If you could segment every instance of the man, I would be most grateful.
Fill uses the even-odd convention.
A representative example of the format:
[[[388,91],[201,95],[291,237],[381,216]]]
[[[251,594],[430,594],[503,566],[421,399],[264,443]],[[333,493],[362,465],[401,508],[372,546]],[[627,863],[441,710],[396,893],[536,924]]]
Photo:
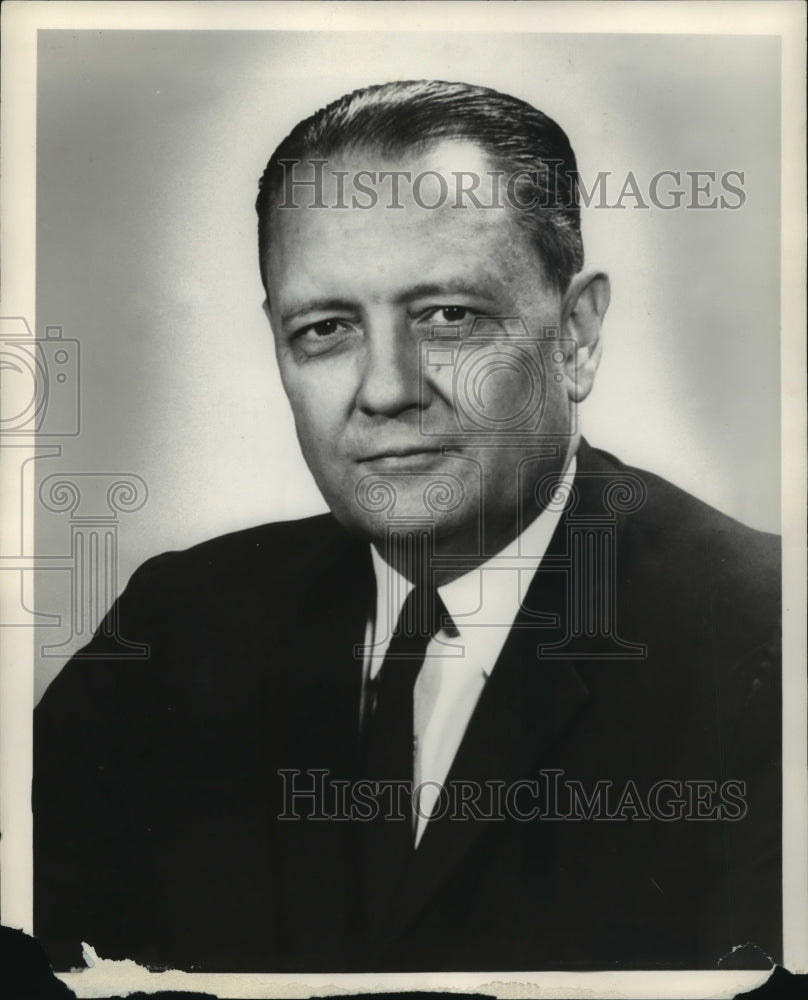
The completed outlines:
[[[656,477],[627,467],[580,437],[576,408],[594,384],[610,291],[606,275],[584,269],[573,153],[562,130],[538,110],[505,95],[460,83],[392,83],[346,96],[298,125],[270,159],[258,196],[260,266],[280,369],[302,450],[332,515],[244,531],[150,560],[137,571],[90,646],[54,681],[37,712],[35,772],[35,928],[58,968],[79,962],[81,940],[106,956],[186,969],[297,972],[715,967],[739,959],[765,966],[780,953],[778,592],[778,541],[740,525]],[[116,659],[118,637],[149,645],[147,660]]]

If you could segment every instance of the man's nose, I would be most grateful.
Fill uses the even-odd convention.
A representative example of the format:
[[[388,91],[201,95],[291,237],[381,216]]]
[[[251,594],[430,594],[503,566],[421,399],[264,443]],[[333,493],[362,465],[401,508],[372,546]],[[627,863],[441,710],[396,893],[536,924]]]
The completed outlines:
[[[404,324],[391,319],[374,322],[367,330],[360,382],[356,400],[357,407],[366,414],[392,416],[423,404],[419,374],[420,366],[420,349],[418,337]]]

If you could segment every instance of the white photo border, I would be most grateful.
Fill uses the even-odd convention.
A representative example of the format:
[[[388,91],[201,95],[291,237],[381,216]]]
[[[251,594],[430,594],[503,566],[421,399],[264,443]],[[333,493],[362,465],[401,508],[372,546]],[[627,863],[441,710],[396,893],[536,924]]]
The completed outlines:
[[[805,106],[805,9],[800,3],[451,3],[211,3],[12,2],[3,5],[2,114],[2,301],[0,316],[34,317],[36,262],[35,226],[37,31],[41,29],[221,30],[440,31],[501,31],[779,35],[782,55],[782,384],[782,497],[784,613],[784,862],[784,965],[795,972],[808,968],[808,860],[805,849],[808,820],[808,783],[806,779],[805,509],[806,455],[805,426]],[[126,990],[197,990],[227,997],[313,996],[345,991],[474,990],[497,996],[591,996],[595,991],[633,997],[728,996],[753,987],[768,977],[768,972],[653,972],[452,974],[303,976],[152,973],[107,962],[107,968],[59,975],[79,996],[99,996],[104,987],[119,994]],[[31,628],[0,629],[0,866],[2,870],[1,923],[32,931],[32,868],[30,799],[34,642]],[[34,504],[34,495],[19,497],[19,480],[0,465],[1,526]],[[27,518],[23,544],[32,551],[32,518]],[[33,447],[23,457],[33,459]]]

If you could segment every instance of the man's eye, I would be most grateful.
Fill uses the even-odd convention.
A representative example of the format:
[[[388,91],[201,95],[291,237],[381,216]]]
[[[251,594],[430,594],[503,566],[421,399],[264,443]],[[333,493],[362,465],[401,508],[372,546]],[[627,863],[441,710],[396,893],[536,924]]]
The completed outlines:
[[[436,322],[441,324],[445,323],[450,326],[456,323],[462,323],[471,316],[472,310],[464,306],[439,306],[432,313],[432,322]]]
[[[326,319],[313,324],[306,328],[301,332],[305,335],[310,335],[315,338],[326,338],[340,331],[340,321],[333,319]]]
[[[339,349],[352,342],[352,336],[357,330],[356,324],[347,319],[339,318],[327,318],[315,322],[299,329],[291,338],[296,350],[303,356],[312,357],[325,354]]]
[[[470,315],[470,310],[464,307],[453,306],[439,308],[436,314],[438,318],[448,324],[455,324],[463,321]]]

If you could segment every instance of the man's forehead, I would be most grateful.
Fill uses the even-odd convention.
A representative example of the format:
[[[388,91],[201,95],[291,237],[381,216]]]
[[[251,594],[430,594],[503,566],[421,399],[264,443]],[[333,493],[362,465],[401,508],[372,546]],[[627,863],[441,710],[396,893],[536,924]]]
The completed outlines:
[[[441,212],[415,214],[409,210],[359,214],[352,216],[347,212],[325,211],[296,212],[290,217],[281,213],[269,249],[269,278],[274,298],[283,300],[284,308],[313,296],[351,292],[367,300],[408,301],[440,292],[494,297],[529,268],[534,276],[541,273],[540,258],[527,233],[513,218],[490,213],[461,215],[446,209]]]

